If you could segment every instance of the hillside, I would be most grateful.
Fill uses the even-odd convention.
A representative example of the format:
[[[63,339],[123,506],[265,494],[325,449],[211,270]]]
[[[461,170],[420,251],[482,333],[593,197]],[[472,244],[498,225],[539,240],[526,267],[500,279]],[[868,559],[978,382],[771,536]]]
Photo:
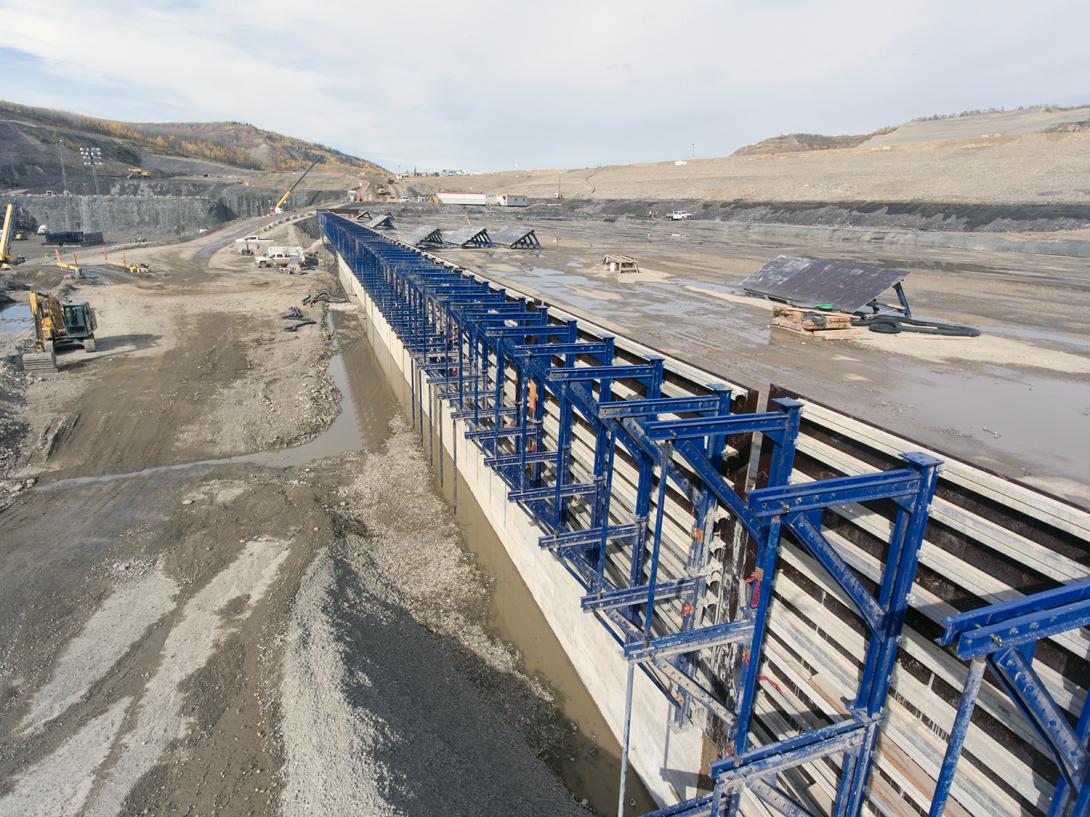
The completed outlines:
[[[753,144],[745,146],[733,152],[731,156],[745,156],[778,153],[851,148],[855,147],[871,138],[874,134],[828,136],[819,134],[801,133],[793,133],[769,138]]]
[[[101,149],[105,175],[121,173],[130,165],[156,165],[155,157],[169,157],[183,162],[157,163],[162,166],[170,165],[174,173],[207,173],[202,163],[258,172],[288,172],[301,170],[317,159],[322,172],[350,175],[385,175],[385,170],[376,164],[325,146],[237,122],[190,123],[128,123],[0,101],[0,184],[15,186],[39,183],[60,174],[59,142],[68,172],[82,169],[79,148],[89,146]]]
[[[1090,107],[1062,109],[1041,107],[915,121],[864,136],[831,137],[797,134],[766,140],[728,157],[570,169],[515,170],[463,176],[454,188],[449,177],[413,179],[412,192],[427,193],[439,189],[465,189],[552,199],[558,188],[568,199],[598,199],[799,202],[902,202],[1090,204],[1090,132],[1084,123],[1090,120]]]

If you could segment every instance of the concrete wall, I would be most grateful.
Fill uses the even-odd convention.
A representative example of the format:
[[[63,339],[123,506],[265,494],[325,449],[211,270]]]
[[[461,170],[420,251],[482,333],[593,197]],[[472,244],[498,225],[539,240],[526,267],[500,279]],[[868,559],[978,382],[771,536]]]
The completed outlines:
[[[507,487],[485,462],[479,449],[464,437],[465,424],[452,419],[450,407],[440,402],[441,441],[509,555],[618,741],[622,741],[627,666],[618,646],[598,622],[580,609],[582,588],[551,554],[537,545],[543,532],[519,506],[507,500]],[[656,801],[664,805],[695,794],[696,770],[700,768],[704,738],[702,731],[692,724],[678,731],[671,726],[671,706],[665,697],[641,672],[635,672],[630,762]],[[346,292],[361,306],[362,318],[370,340],[377,350],[389,353],[397,368],[386,373],[399,395],[409,388],[410,358],[394,332],[342,259],[338,259],[341,280]],[[423,411],[429,422],[433,400],[424,399]]]
[[[18,195],[10,197],[18,209],[21,222],[32,221],[35,225],[46,224],[51,230],[70,230],[99,231],[115,236],[119,233],[179,234],[194,234],[201,228],[212,228],[226,220],[219,203],[207,198],[132,196],[65,196]]]

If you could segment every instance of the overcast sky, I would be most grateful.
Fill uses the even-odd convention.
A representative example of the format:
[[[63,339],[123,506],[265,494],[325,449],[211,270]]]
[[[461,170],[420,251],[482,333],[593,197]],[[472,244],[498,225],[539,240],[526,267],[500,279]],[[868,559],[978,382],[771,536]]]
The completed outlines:
[[[1085,0],[720,0],[716,2],[617,0],[382,2],[371,0],[224,2],[209,0],[0,0],[0,98],[117,119],[144,121],[238,120],[331,145],[395,168],[573,167],[689,157],[724,155],[742,145],[784,132],[857,133],[933,113],[1045,103],[1067,105],[1090,102],[1090,3]]]

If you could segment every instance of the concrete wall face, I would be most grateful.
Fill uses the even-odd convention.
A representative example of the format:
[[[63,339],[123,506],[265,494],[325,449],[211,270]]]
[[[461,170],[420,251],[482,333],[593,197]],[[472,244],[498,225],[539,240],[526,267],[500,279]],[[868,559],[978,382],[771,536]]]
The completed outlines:
[[[53,230],[100,231],[109,234],[143,231],[151,234],[172,235],[193,234],[202,228],[210,229],[232,219],[267,215],[283,191],[230,187],[209,191],[208,195],[164,195],[157,193],[150,182],[119,182],[111,190],[111,195],[85,195],[51,196],[28,194],[9,197],[17,206],[22,222],[33,221],[35,225],[45,224]],[[340,195],[329,191],[305,191],[292,194],[287,203],[288,210],[301,210]]]
[[[451,418],[451,409],[440,401],[441,441],[509,555],[618,741],[622,741],[627,665],[618,646],[595,619],[581,610],[582,588],[550,553],[537,546],[543,532],[522,508],[507,500],[507,486],[484,461],[480,450],[464,437],[465,425]],[[679,730],[671,726],[671,705],[664,696],[641,672],[635,673],[629,761],[655,799],[663,805],[696,795],[694,770],[700,768],[704,739],[701,729],[693,724]],[[340,277],[345,290],[361,305],[363,321],[372,345],[388,353],[398,368],[388,373],[398,394],[410,387],[410,357],[387,322],[343,260],[338,258]],[[434,420],[430,415],[435,402],[425,398],[421,407],[429,423]]]

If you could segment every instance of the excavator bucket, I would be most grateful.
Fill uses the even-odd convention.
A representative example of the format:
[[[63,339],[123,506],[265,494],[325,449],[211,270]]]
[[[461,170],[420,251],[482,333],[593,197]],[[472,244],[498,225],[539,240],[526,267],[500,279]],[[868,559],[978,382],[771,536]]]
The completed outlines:
[[[56,361],[56,355],[54,350],[51,345],[48,350],[43,352],[30,352],[22,354],[22,362],[24,371],[31,372],[57,372],[59,368]]]

